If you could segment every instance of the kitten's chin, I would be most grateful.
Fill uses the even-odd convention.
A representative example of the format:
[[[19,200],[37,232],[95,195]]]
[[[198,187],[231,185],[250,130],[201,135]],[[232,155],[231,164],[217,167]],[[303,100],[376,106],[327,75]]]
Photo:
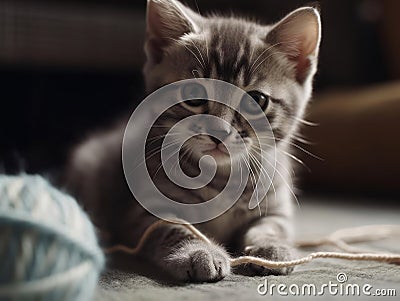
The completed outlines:
[[[194,161],[197,162],[204,156],[211,156],[214,160],[217,166],[224,167],[229,167],[233,163],[241,160],[241,154],[245,150],[241,149],[233,148],[230,154],[225,145],[221,143],[217,145],[213,144],[201,144],[201,143],[194,146],[193,145],[190,147],[191,151],[191,156]],[[211,160],[207,162],[212,162]]]
[[[199,158],[206,155],[213,157],[217,166],[224,167],[228,167],[235,161],[240,159],[240,155],[231,154],[231,155],[225,151],[222,150],[218,148],[213,148],[215,149],[201,151],[201,153],[199,153],[198,158]]]
[[[226,161],[230,162],[230,155],[227,153],[223,151],[218,148],[214,148],[214,149],[201,152],[204,154],[202,155],[209,155],[213,157],[217,163],[218,165],[219,163],[219,161]]]

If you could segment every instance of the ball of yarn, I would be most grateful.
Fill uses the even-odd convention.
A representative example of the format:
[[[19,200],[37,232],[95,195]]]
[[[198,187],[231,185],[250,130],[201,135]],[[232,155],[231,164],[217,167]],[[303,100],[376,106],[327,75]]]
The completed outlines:
[[[87,301],[91,300],[100,272],[104,264],[104,256],[97,242],[94,228],[87,216],[72,197],[54,188],[43,177],[26,175],[14,176],[0,175],[0,300],[69,300],[74,301],[83,300]]]

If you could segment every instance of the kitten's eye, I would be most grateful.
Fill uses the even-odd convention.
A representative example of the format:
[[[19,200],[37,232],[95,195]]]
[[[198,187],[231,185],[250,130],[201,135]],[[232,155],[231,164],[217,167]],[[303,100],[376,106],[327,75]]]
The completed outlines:
[[[269,97],[262,93],[257,91],[251,91],[246,94],[248,94],[256,101],[251,101],[247,95],[244,95],[242,99],[240,104],[241,110],[250,114],[258,114],[260,111],[260,106],[263,111],[265,111],[268,106],[269,102]]]
[[[181,89],[181,95],[182,99],[189,99],[185,101],[186,104],[193,107],[198,107],[204,105],[208,102],[207,97],[207,92],[205,88],[205,87],[200,84],[196,83],[191,83],[184,85]]]

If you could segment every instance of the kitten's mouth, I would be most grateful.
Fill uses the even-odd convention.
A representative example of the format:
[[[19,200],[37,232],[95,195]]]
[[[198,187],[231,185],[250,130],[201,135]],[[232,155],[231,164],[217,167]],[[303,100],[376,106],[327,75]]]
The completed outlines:
[[[204,154],[210,155],[217,158],[220,157],[224,157],[229,156],[229,152],[228,150],[223,143],[218,143],[220,144],[214,144],[214,147],[208,149],[203,151]]]

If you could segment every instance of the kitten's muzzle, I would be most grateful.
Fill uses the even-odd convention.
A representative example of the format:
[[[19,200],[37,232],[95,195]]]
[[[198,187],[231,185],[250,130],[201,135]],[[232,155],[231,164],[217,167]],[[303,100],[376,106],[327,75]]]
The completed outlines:
[[[218,144],[223,142],[231,133],[230,129],[225,129],[227,130],[210,130],[208,131],[209,135],[209,137],[212,141],[218,145]]]

